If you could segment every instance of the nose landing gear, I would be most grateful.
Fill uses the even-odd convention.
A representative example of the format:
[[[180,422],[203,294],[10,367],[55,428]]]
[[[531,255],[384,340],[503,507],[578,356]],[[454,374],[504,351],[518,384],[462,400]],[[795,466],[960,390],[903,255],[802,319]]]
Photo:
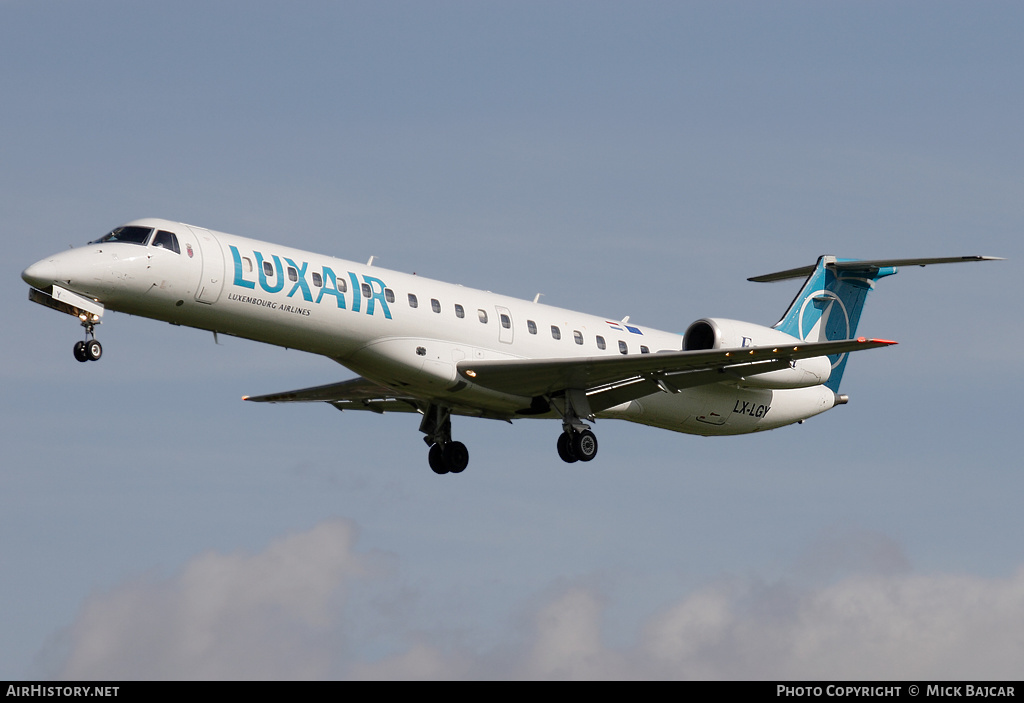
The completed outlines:
[[[99,323],[91,320],[82,320],[82,326],[86,328],[87,340],[76,342],[73,349],[74,356],[79,362],[94,361],[98,360],[102,355],[102,346],[95,338],[95,325]]]

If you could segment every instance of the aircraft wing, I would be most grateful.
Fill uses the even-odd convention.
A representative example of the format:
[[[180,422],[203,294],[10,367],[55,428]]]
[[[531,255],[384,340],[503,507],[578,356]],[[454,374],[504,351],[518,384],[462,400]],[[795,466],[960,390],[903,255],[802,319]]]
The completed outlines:
[[[556,394],[570,389],[586,391],[593,410],[597,411],[661,390],[670,392],[786,368],[797,360],[888,346],[897,343],[889,340],[859,338],[847,340],[820,342],[800,342],[790,346],[761,346],[725,349],[685,351],[668,351],[651,354],[576,358],[461,361],[458,365],[458,373],[467,380],[492,390],[524,396],[540,396]]]
[[[848,340],[798,343],[791,346],[766,346],[694,351],[666,351],[653,354],[573,358],[461,361],[457,372],[467,380],[492,390],[527,397],[553,395],[572,389],[586,391],[592,411],[597,412],[623,402],[661,391],[675,392],[683,389],[786,368],[796,360],[889,346],[897,343],[889,340],[859,338]],[[360,376],[343,382],[278,393],[243,397],[247,401],[272,403],[295,402],[326,402],[340,410],[367,410],[375,412],[421,412],[429,400],[379,385]],[[451,411],[461,415],[487,417],[488,413],[480,408],[456,406]]]
[[[296,390],[257,396],[244,396],[243,400],[254,402],[277,403],[300,402],[325,402],[340,410],[364,410],[378,413],[393,412],[423,413],[432,401],[431,397],[399,392],[361,377],[357,377],[342,382]],[[454,402],[447,404],[453,414],[465,416],[509,420],[509,413],[493,413],[484,408],[463,403]]]
[[[281,403],[286,402],[326,402],[341,410],[367,410],[379,413],[390,412],[418,412],[417,400],[414,396],[397,393],[392,389],[379,385],[361,377],[342,382],[292,391],[256,396],[246,396],[242,399],[253,402]]]

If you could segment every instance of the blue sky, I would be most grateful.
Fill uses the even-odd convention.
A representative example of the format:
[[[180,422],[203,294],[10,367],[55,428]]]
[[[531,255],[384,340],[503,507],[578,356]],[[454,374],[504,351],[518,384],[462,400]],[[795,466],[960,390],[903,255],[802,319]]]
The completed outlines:
[[[1023,208],[1024,10],[1016,3],[257,2],[36,2],[0,1],[0,199],[5,253],[0,281],[8,328],[0,407],[4,459],[0,477],[0,677],[143,678],[804,678],[1017,677],[1024,658],[1024,524],[1019,515],[1020,347],[1024,337],[1018,284]],[[859,331],[902,343],[852,359],[843,381],[852,403],[800,425],[753,437],[706,439],[608,421],[597,423],[602,455],[589,465],[564,465],[555,454],[558,423],[458,420],[454,434],[470,447],[471,467],[459,477],[432,475],[414,417],[340,414],[326,406],[248,406],[239,397],[343,380],[352,374],[325,359],[115,314],[99,328],[105,358],[83,366],[72,359],[75,321],[30,303],[19,272],[32,262],[139,216],[164,217],[401,270],[518,296],[669,330],[710,315],[774,324],[795,293],[796,282],[754,285],[746,277],[811,263],[822,253],[864,258],[983,254],[1009,257],[1004,263],[907,270],[878,284]]]

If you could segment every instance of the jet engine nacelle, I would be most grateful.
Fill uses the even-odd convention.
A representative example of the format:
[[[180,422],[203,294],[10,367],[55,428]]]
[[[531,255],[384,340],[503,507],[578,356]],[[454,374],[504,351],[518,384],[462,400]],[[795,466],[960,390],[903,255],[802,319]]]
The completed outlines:
[[[684,334],[683,350],[703,350],[760,346],[794,346],[804,343],[800,339],[772,328],[747,322],[721,318],[705,318],[692,323]],[[810,387],[825,383],[830,377],[832,362],[825,356],[791,362],[790,367],[758,374],[736,371],[736,377],[738,385],[760,388],[783,389]]]

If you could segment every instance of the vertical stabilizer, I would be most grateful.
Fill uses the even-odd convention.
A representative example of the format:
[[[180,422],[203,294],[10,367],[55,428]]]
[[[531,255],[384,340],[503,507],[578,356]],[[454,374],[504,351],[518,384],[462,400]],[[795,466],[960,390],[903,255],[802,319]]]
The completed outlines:
[[[870,262],[840,259],[833,256],[821,256],[813,268],[796,269],[751,280],[781,280],[807,274],[806,281],[789,308],[774,328],[805,341],[824,341],[850,339],[855,337],[861,314],[867,295],[874,287],[875,281],[898,272],[894,266],[877,266]],[[829,356],[833,370],[826,386],[837,393],[847,360],[847,354]]]
[[[875,281],[898,272],[897,267],[1002,260],[998,257],[984,256],[869,260],[839,259],[833,256],[821,256],[815,265],[749,278],[755,282],[768,282],[806,277],[804,285],[783,317],[774,328],[798,338],[809,341],[843,340],[855,337],[862,310],[868,293],[873,290]],[[846,354],[830,356],[832,371],[827,387],[837,393],[846,362]]]

